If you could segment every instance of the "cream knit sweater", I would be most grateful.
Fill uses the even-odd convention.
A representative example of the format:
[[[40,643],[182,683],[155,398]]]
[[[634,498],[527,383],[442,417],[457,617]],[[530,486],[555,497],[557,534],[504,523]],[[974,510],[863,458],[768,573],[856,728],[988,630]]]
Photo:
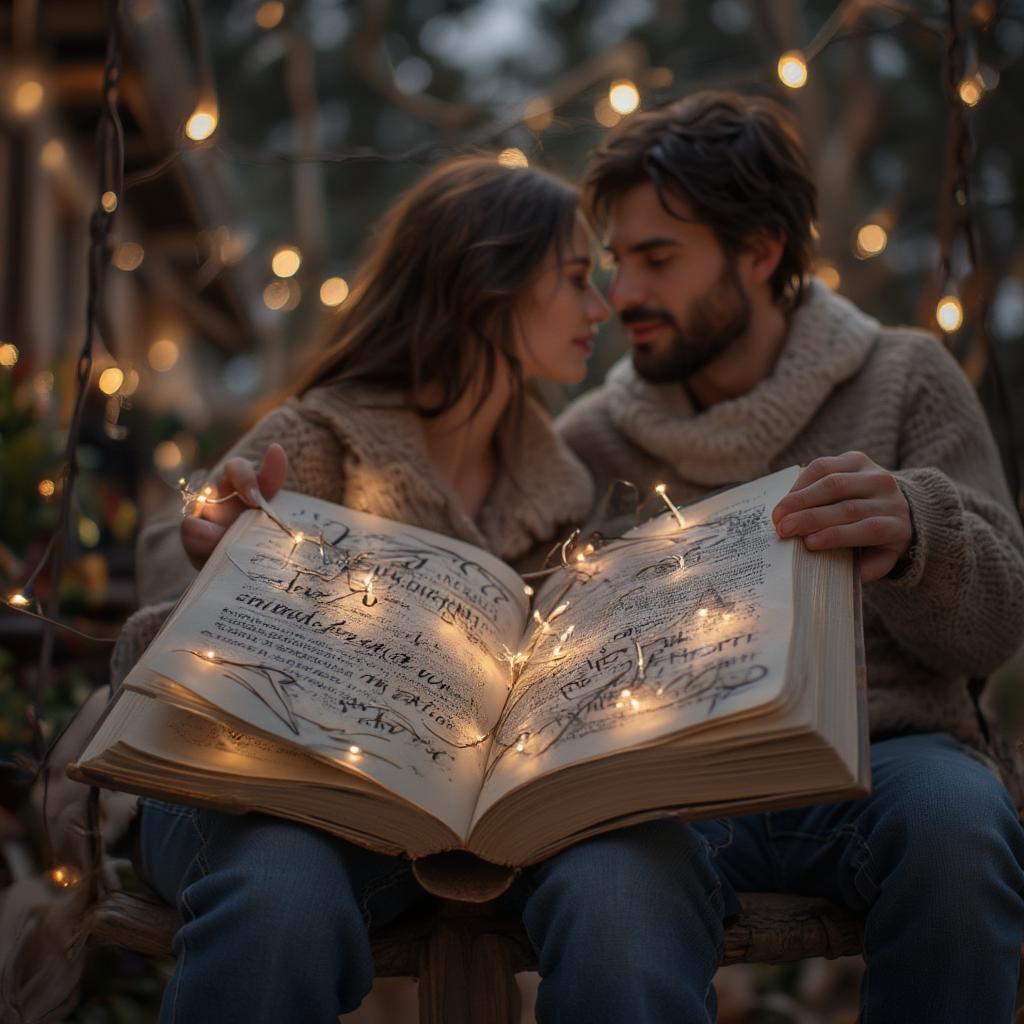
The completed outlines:
[[[870,722],[873,734],[945,730],[971,743],[979,742],[976,716],[965,684],[967,677],[987,675],[1013,654],[1024,640],[1024,536],[1005,484],[996,449],[982,409],[955,361],[932,335],[906,328],[888,329],[815,281],[793,318],[784,348],[771,374],[745,395],[697,412],[682,384],[650,384],[637,376],[628,357],[614,366],[605,385],[581,397],[559,418],[558,429],[591,470],[600,497],[617,478],[631,480],[644,491],[663,480],[676,502],[688,502],[716,489],[819,457],[857,449],[896,474],[911,509],[915,537],[904,572],[864,587],[865,626]]]

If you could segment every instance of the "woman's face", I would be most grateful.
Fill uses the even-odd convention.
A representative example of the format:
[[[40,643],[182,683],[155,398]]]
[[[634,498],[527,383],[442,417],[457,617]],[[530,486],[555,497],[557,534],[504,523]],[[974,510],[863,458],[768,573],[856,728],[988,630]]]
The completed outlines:
[[[587,361],[592,350],[598,324],[608,319],[609,307],[590,279],[592,260],[590,239],[581,218],[577,217],[571,240],[560,254],[558,245],[551,245],[535,283],[517,300],[513,311],[516,331],[516,354],[520,360],[524,379],[542,379],[565,385],[578,383],[584,379]]]

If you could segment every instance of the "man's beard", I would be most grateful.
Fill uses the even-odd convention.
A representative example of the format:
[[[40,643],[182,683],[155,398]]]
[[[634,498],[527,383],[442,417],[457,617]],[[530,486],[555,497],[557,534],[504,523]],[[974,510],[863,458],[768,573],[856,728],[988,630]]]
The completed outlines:
[[[664,350],[642,343],[634,344],[633,363],[638,375],[653,383],[681,382],[719,357],[748,329],[751,314],[749,298],[743,289],[733,260],[727,260],[719,277],[709,292],[695,301],[684,327],[665,310],[627,310],[621,316],[623,323],[661,318],[674,328],[675,334]]]

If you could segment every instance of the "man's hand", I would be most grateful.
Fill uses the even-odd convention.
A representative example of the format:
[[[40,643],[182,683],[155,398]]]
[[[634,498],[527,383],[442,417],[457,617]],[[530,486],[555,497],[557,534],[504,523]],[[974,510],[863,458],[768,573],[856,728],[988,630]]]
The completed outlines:
[[[885,577],[907,552],[912,538],[912,526],[908,504],[894,476],[860,452],[847,452],[842,455],[815,459],[800,474],[790,491],[773,510],[772,519],[781,538],[802,537],[807,548],[812,551],[848,547],[861,549],[861,580],[866,583]]]
[[[181,527],[181,539],[189,559],[196,568],[201,568],[229,527],[246,508],[259,507],[257,492],[267,499],[272,498],[281,487],[287,475],[288,463],[286,454],[280,445],[272,443],[267,450],[258,471],[246,460],[238,458],[228,460],[216,489],[216,496],[227,495],[237,492],[238,497],[220,504],[206,503],[198,507],[198,514],[184,518]]]

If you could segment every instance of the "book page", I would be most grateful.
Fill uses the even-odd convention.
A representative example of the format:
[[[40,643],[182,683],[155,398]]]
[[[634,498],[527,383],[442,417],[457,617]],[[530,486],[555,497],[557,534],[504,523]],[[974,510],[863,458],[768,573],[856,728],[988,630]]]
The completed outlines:
[[[476,818],[506,792],[565,765],[656,741],[670,734],[750,711],[778,698],[784,681],[792,626],[792,543],[778,538],[770,518],[771,509],[788,492],[799,471],[795,467],[710,498],[683,510],[684,526],[668,510],[570,568],[538,592],[535,619],[519,647],[526,660],[497,732]]]
[[[293,536],[262,512],[245,512],[138,666],[137,677],[149,670],[173,680],[231,715],[264,731],[312,749],[374,779],[463,833],[482,777],[491,733],[510,688],[510,671],[502,649],[520,635],[527,610],[521,580],[506,564],[477,548],[427,531],[284,491],[269,506]]]

